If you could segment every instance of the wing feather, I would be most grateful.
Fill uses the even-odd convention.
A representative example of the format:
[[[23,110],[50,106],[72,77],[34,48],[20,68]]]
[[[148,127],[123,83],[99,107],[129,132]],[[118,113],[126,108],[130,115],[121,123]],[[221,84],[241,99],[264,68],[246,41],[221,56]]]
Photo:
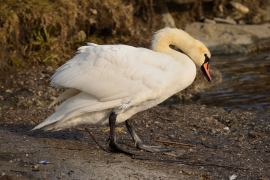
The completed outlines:
[[[141,92],[149,94],[161,85],[170,81],[171,71],[176,62],[172,57],[143,48],[136,48],[124,45],[92,45],[79,48],[79,52],[75,57],[59,68],[52,78],[51,85],[57,87],[74,88],[87,93],[97,98],[101,101],[109,101],[117,99],[131,98]]]

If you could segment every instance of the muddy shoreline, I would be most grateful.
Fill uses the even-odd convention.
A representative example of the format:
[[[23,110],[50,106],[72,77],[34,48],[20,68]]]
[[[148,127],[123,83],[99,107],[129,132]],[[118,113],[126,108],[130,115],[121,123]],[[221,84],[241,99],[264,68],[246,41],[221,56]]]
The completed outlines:
[[[51,88],[48,84],[54,69],[49,67],[34,67],[30,70],[20,70],[3,74],[0,78],[1,85],[0,92],[1,111],[0,132],[0,179],[229,179],[231,175],[236,175],[238,179],[270,179],[270,173],[269,169],[270,163],[270,109],[263,112],[239,110],[235,109],[228,112],[219,107],[192,104],[188,105],[179,104],[166,107],[158,106],[133,116],[132,120],[139,134],[146,144],[166,146],[173,150],[169,153],[150,153],[143,151],[141,156],[129,156],[117,153],[108,153],[100,149],[83,127],[77,127],[63,131],[50,133],[39,131],[32,132],[31,129],[52,113],[53,109],[47,108],[50,103],[61,91]],[[98,141],[105,149],[109,150],[107,141],[108,135],[108,127],[88,127]],[[134,145],[123,123],[118,126],[119,143],[127,148],[134,149]],[[188,144],[192,146],[182,146],[175,144],[158,142],[158,140]],[[54,164],[42,165],[37,163],[41,161],[48,161]]]

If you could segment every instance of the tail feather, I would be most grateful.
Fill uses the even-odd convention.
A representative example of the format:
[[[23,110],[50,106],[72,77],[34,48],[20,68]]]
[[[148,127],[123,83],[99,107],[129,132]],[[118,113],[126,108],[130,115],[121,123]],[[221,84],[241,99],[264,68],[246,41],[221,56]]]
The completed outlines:
[[[71,88],[69,89],[68,89],[53,101],[49,106],[49,108],[55,104],[59,102],[63,101],[72,97],[76,95],[82,91],[75,89]]]
[[[40,129],[42,128],[46,130],[51,130],[55,129],[59,126],[66,122],[68,120],[74,117],[76,117],[86,113],[100,111],[108,109],[116,108],[121,106],[121,100],[119,99],[110,101],[102,102],[100,101],[95,97],[83,92],[81,92],[76,95],[68,99],[61,104],[56,110],[54,114],[53,114],[49,117],[42,123],[35,127],[33,130]]]
[[[54,127],[54,126],[56,123],[57,122],[50,124],[43,127],[41,128],[45,131],[53,131]]]

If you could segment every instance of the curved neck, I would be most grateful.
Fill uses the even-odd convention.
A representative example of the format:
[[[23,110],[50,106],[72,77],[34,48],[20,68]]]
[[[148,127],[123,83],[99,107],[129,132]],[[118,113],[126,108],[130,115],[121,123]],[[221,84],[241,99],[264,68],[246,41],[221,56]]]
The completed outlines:
[[[179,61],[180,60],[178,56],[183,53],[181,53],[170,48],[170,45],[173,45],[177,47],[188,56],[192,59],[190,56],[193,53],[191,52],[196,42],[197,41],[193,38],[187,33],[179,29],[173,28],[165,28],[163,29],[158,31],[154,36],[152,41],[152,45],[151,49],[157,52],[161,52],[162,53],[167,54]]]

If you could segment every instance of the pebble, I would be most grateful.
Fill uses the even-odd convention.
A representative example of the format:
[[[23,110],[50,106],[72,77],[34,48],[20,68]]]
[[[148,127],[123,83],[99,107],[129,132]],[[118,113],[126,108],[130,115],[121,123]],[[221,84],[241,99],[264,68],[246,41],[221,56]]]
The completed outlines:
[[[4,92],[8,93],[12,93],[13,91],[10,89],[8,89]]]
[[[229,127],[225,127],[224,130],[229,131],[230,130]]]

